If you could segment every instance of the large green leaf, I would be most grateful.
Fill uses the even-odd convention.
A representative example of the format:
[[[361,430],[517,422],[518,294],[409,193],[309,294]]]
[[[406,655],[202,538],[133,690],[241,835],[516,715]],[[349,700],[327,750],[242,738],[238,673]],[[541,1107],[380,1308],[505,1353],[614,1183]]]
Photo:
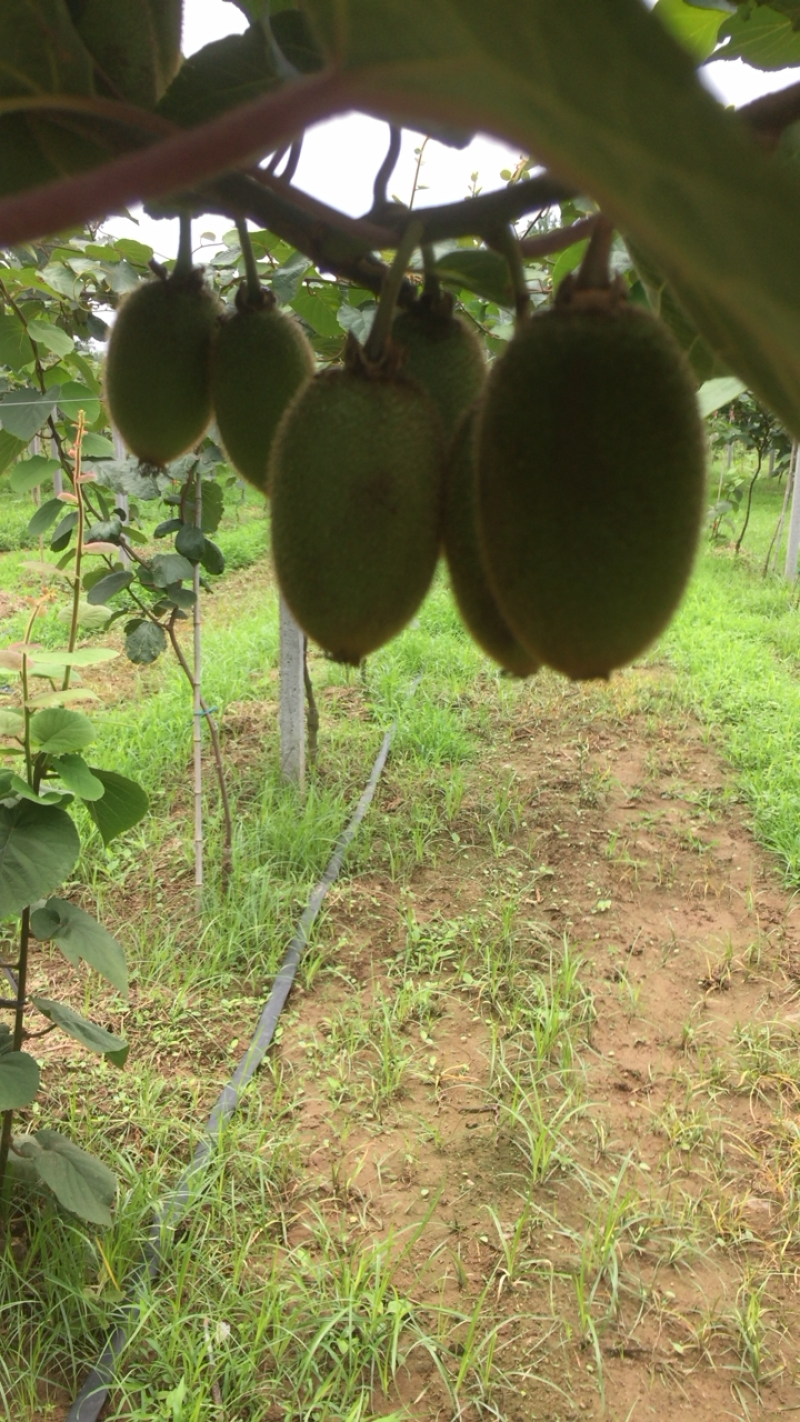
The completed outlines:
[[[35,455],[28,459],[19,462],[12,471],[10,478],[11,489],[18,494],[23,494],[38,486],[51,481],[54,473],[60,468],[59,460],[41,455]]]
[[[60,1203],[86,1221],[107,1227],[112,1221],[110,1210],[116,1197],[117,1182],[114,1174],[96,1158],[52,1130],[44,1129],[15,1140],[15,1149],[32,1164],[39,1179],[48,1185]]]
[[[796,268],[797,233],[800,229],[800,178],[759,152],[738,118],[724,111],[698,81],[690,58],[639,0],[525,0],[314,0],[304,1],[330,58],[350,74],[350,98],[354,106],[419,128],[422,116],[480,128],[505,138],[544,161],[556,176],[594,198],[618,226],[642,245],[669,281],[683,307],[722,358],[796,433],[800,434],[800,289]]]
[[[22,95],[33,92],[55,92],[61,90],[75,94],[90,95],[93,91],[92,61],[74,27],[65,0],[4,0],[0,9],[0,95]]]
[[[78,30],[86,46],[96,61],[104,78],[110,81],[112,91],[133,103],[150,107],[158,101],[179,62],[182,0],[112,0],[68,0]]]
[[[92,916],[69,901],[53,896],[40,908],[31,913],[31,931],[39,941],[53,940],[75,967],[81,958],[123,994],[127,995],[127,971],[123,949],[116,939]]]
[[[149,810],[149,796],[138,783],[118,773],[91,767],[92,773],[104,785],[104,793],[101,799],[86,803],[86,808],[94,821],[106,846],[117,836],[138,823]]]
[[[5,430],[25,442],[30,441],[37,433],[54,409],[59,392],[58,387],[52,387],[46,394],[33,387],[22,387],[10,391],[0,397],[0,422]]]
[[[25,441],[20,440],[3,429],[0,433],[0,473],[4,472],[25,447]]]
[[[35,359],[35,353],[23,324],[15,314],[0,314],[0,363],[16,371],[29,364]]]
[[[53,708],[37,712],[31,719],[30,727],[31,739],[43,752],[56,755],[83,749],[95,739],[95,732],[91,720],[81,712],[68,710],[63,708]]]
[[[68,876],[78,858],[81,842],[71,817],[62,809],[37,805],[24,801],[10,808],[0,805],[0,918],[20,913],[27,905],[45,896]]]
[[[0,1056],[0,1112],[20,1109],[30,1104],[34,1099],[39,1089],[40,1071],[38,1064],[28,1053],[17,1051],[5,1051]]]
[[[34,995],[31,1000],[34,1006],[45,1016],[59,1026],[73,1038],[97,1054],[107,1056],[115,1065],[122,1066],[127,1058],[129,1047],[126,1041],[96,1024],[85,1018],[68,1005]]]
[[[159,105],[159,113],[177,123],[191,125],[212,117],[234,105],[252,100],[280,83],[276,68],[263,27],[252,27],[240,35],[231,35],[207,45],[185,61]]]

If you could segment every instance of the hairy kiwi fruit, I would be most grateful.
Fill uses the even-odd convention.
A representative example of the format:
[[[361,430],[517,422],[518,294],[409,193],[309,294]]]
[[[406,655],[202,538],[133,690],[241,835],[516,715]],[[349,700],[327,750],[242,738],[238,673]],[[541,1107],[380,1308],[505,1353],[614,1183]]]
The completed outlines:
[[[314,372],[314,355],[298,323],[274,309],[274,300],[264,293],[265,300],[261,306],[248,305],[244,299],[232,315],[222,321],[214,339],[211,373],[211,392],[217,426],[228,458],[240,474],[263,492],[267,491],[269,455],[276,428],[285,409],[300,386],[310,379]]]
[[[490,374],[482,407],[479,435],[479,531],[484,564],[500,610],[519,641],[544,663],[574,678],[604,677],[642,652],[670,620],[688,579],[698,539],[704,499],[704,439],[691,375],[676,342],[660,320],[616,294],[588,293],[532,317],[515,336]]]
[[[272,548],[278,580],[285,599],[302,629],[339,661],[355,664],[399,632],[417,610],[430,584],[438,556],[441,532],[443,464],[439,423],[433,403],[417,385],[400,377],[358,367],[323,371],[299,391],[278,425],[270,462]]]
[[[477,419],[479,411],[477,405],[471,408],[460,422],[450,451],[447,468],[443,543],[454,596],[465,625],[481,649],[507,671],[518,677],[528,676],[538,669],[538,660],[517,641],[501,614],[486,577],[480,554],[477,521]]]
[[[481,344],[464,322],[452,315],[452,299],[448,294],[424,295],[410,307],[398,313],[393,323],[391,335],[400,355],[402,373],[418,381],[436,404],[441,419],[445,441],[449,444],[461,417],[479,395],[486,377],[486,364]]]
[[[210,366],[212,339],[222,306],[215,295],[202,282],[202,274],[195,270],[187,277],[158,277],[135,288],[121,303],[109,340],[105,366],[105,393],[111,419],[132,452],[141,460],[162,466],[187,451],[201,438],[212,417]]]

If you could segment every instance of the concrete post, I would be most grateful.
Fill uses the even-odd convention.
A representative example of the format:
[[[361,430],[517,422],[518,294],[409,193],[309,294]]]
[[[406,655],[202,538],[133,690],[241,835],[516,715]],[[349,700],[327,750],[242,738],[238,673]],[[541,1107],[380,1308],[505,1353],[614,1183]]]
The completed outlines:
[[[784,575],[786,579],[792,582],[796,581],[798,570],[798,553],[800,549],[800,481],[798,477],[798,444],[796,440],[792,446],[792,454],[789,468],[793,471],[793,487],[791,509],[789,522],[786,557]]]
[[[279,602],[280,630],[280,700],[279,719],[280,741],[280,765],[282,777],[302,790],[305,778],[305,695],[304,680],[303,635],[281,595]]]

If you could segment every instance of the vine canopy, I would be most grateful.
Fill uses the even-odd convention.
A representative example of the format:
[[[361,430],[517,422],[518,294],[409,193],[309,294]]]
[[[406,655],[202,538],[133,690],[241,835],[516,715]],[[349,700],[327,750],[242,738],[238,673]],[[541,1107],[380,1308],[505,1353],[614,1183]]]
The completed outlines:
[[[375,252],[396,245],[406,217],[402,208],[355,222],[314,202],[255,165],[295,139],[310,122],[354,109],[461,144],[477,129],[517,144],[547,171],[491,199],[475,199],[423,219],[488,240],[500,224],[572,192],[592,198],[641,253],[663,290],[714,351],[796,434],[800,432],[800,303],[795,256],[800,208],[794,137],[800,106],[795,91],[737,114],[723,109],[698,79],[696,66],[713,55],[776,68],[800,62],[800,5],[797,1],[661,0],[652,11],[639,0],[406,0],[237,0],[250,26],[180,62],[181,0],[5,0],[0,15],[0,242],[12,246],[105,216],[139,199],[252,217],[339,274],[375,288],[380,275]]]

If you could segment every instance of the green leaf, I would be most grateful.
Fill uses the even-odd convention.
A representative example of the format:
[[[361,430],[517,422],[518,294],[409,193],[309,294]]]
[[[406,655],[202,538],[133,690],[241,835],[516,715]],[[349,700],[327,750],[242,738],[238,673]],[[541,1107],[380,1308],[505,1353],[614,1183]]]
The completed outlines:
[[[58,400],[58,404],[66,419],[77,424],[79,410],[83,408],[86,425],[92,425],[99,419],[102,408],[100,400],[83,383],[76,381],[68,381],[61,385]],[[101,440],[108,443],[103,436],[97,435],[91,439],[92,448],[87,448],[87,442],[90,438],[91,432],[85,432],[81,451],[92,457],[98,457],[97,441]],[[112,444],[110,453],[114,453]]]
[[[191,562],[195,563],[201,560],[206,542],[206,538],[201,529],[188,524],[182,524],[175,539],[175,547],[177,552]]]
[[[76,1040],[96,1054],[108,1056],[115,1065],[122,1066],[127,1058],[129,1051],[128,1043],[114,1034],[86,1019],[69,1006],[43,997],[32,996],[31,1001],[38,1011],[55,1023]]]
[[[0,918],[21,913],[22,909],[44,896],[59,885],[69,874],[77,860],[80,849],[80,840],[73,821],[63,809],[35,805],[28,802],[22,802],[10,808],[0,805]]]
[[[113,443],[109,438],[89,430],[84,436],[82,446],[83,453],[87,456],[93,458],[112,458],[115,452]]]
[[[88,1222],[102,1226],[109,1226],[112,1222],[110,1209],[116,1198],[117,1182],[114,1173],[93,1156],[51,1130],[44,1129],[14,1142],[17,1149],[30,1160],[38,1176],[54,1193],[60,1204]]]
[[[44,345],[46,349],[61,357],[72,353],[74,346],[73,338],[59,327],[53,323],[43,319],[33,319],[28,321],[28,332],[38,344]]]
[[[44,393],[32,387],[21,387],[7,392],[0,396],[0,422],[6,431],[27,443],[36,435],[55,408],[59,390],[57,386]]]
[[[330,337],[341,337],[341,328],[336,316],[336,311],[318,296],[310,292],[303,291],[290,303],[293,310],[319,335]]]
[[[92,605],[100,605],[106,603],[119,592],[129,587],[134,580],[133,575],[129,570],[115,570],[105,575],[92,585],[87,594],[87,602]]]
[[[653,12],[671,33],[677,38],[697,61],[708,58],[716,47],[721,23],[729,17],[729,12],[724,7],[716,8],[708,7],[698,8],[682,0],[658,0]]]
[[[27,1053],[20,1051],[4,1051],[0,1057],[0,1112],[22,1109],[32,1103],[38,1092],[40,1081],[40,1069],[37,1062]]]
[[[26,446],[26,442],[21,440],[5,431],[0,429],[0,473],[3,473],[22,451]]]
[[[115,94],[134,104],[150,109],[158,100],[179,64],[182,0],[116,0],[110,5],[104,0],[82,0],[77,7],[72,0],[76,26],[104,76],[110,80]]]
[[[284,57],[299,73],[309,73],[318,71],[325,62],[306,19],[300,10],[285,5],[279,8],[273,1],[270,10],[270,27],[272,34]]]
[[[30,724],[31,739],[44,753],[56,755],[79,750],[90,744],[95,738],[95,732],[91,720],[81,712],[58,708],[53,708],[37,712],[32,718]]]
[[[54,669],[69,665],[78,667],[101,664],[116,658],[119,654],[115,649],[104,647],[84,647],[70,653],[63,651],[48,651],[38,648],[29,655],[30,664],[36,673],[50,676],[54,674]]]
[[[204,570],[212,576],[220,576],[225,570],[225,557],[218,545],[207,538],[204,545],[201,561]]]
[[[204,533],[214,533],[218,527],[224,511],[224,490],[220,484],[212,480],[204,480],[202,485],[201,528]],[[191,488],[184,503],[186,521],[192,524],[196,522],[194,492]]]
[[[565,276],[573,271],[579,266],[590,243],[586,240],[575,243],[560,253],[552,268],[551,276],[553,291],[557,291]]]
[[[74,27],[65,0],[4,0],[0,12],[0,53],[4,56],[0,71],[0,94],[5,96],[41,92],[59,92],[88,95],[93,92],[93,68],[91,59]]]
[[[96,767],[91,767],[92,772],[103,784],[105,792],[101,800],[86,803],[86,808],[98,829],[106,847],[117,836],[138,823],[149,810],[149,796],[138,783],[116,772],[102,770]]]
[[[484,249],[456,248],[438,257],[435,264],[436,274],[449,285],[468,290],[502,307],[511,309],[514,305],[514,297],[506,261],[500,254]]]
[[[135,664],[148,665],[155,661],[165,649],[167,644],[166,634],[158,624],[144,620],[126,634],[125,649],[129,660]]]
[[[104,793],[104,785],[90,770],[83,757],[76,753],[51,758],[50,765],[65,785],[83,800],[95,800],[101,798]]]
[[[63,792],[42,790],[38,792],[25,780],[15,773],[11,773],[8,789],[24,799],[38,805],[55,805],[62,804],[67,805],[72,802],[73,796]]]
[[[71,963],[76,967],[81,958],[111,983],[122,995],[127,996],[127,973],[124,952],[120,944],[96,919],[69,901],[58,897],[51,897],[43,907],[35,910],[31,915],[31,930],[38,941],[54,941]]]
[[[185,60],[157,109],[161,115],[183,125],[190,126],[211,118],[238,104],[247,102],[277,86],[280,81],[264,30],[259,26],[249,29],[240,35],[230,35],[207,45]]]
[[[38,486],[51,481],[54,473],[61,467],[58,460],[41,455],[35,455],[30,458],[19,462],[11,472],[10,483],[12,491],[18,494],[23,494]]]
[[[191,578],[193,573],[192,563],[178,553],[156,554],[150,564],[154,585],[158,588],[166,588],[173,584]]]
[[[0,710],[0,736],[7,737],[13,737],[21,740],[24,735],[24,720],[22,714],[18,714],[14,711],[6,709]]]
[[[115,250],[130,262],[145,269],[153,257],[154,253],[151,247],[135,239],[127,238],[117,238],[114,243]]]
[[[794,29],[789,18],[776,12],[776,8],[765,4],[757,4],[728,18],[720,30],[719,38],[723,43],[714,59],[741,59],[757,68],[768,70],[776,70],[800,64],[800,33]]]
[[[744,384],[735,377],[723,377],[710,380],[701,385],[697,392],[697,398],[701,416],[704,418],[736,399],[745,389]]]
[[[17,316],[9,314],[0,314],[0,363],[16,371],[31,363],[35,358],[34,350],[28,337],[24,326]]]
[[[640,1],[527,0],[391,0],[306,0],[305,7],[332,63],[350,74],[354,104],[419,129],[426,113],[502,135],[546,164],[555,176],[593,198],[652,258],[688,315],[722,359],[795,433],[800,434],[800,284],[797,280],[797,233],[800,229],[800,176],[761,153],[739,119],[724,110],[698,82],[691,60]]]
[[[92,606],[87,602],[80,600],[78,606],[78,615],[77,619],[79,627],[92,631],[100,630],[106,626],[112,614],[109,608],[102,606]],[[57,616],[59,621],[68,626],[72,623],[72,609],[69,605],[58,610]]]

